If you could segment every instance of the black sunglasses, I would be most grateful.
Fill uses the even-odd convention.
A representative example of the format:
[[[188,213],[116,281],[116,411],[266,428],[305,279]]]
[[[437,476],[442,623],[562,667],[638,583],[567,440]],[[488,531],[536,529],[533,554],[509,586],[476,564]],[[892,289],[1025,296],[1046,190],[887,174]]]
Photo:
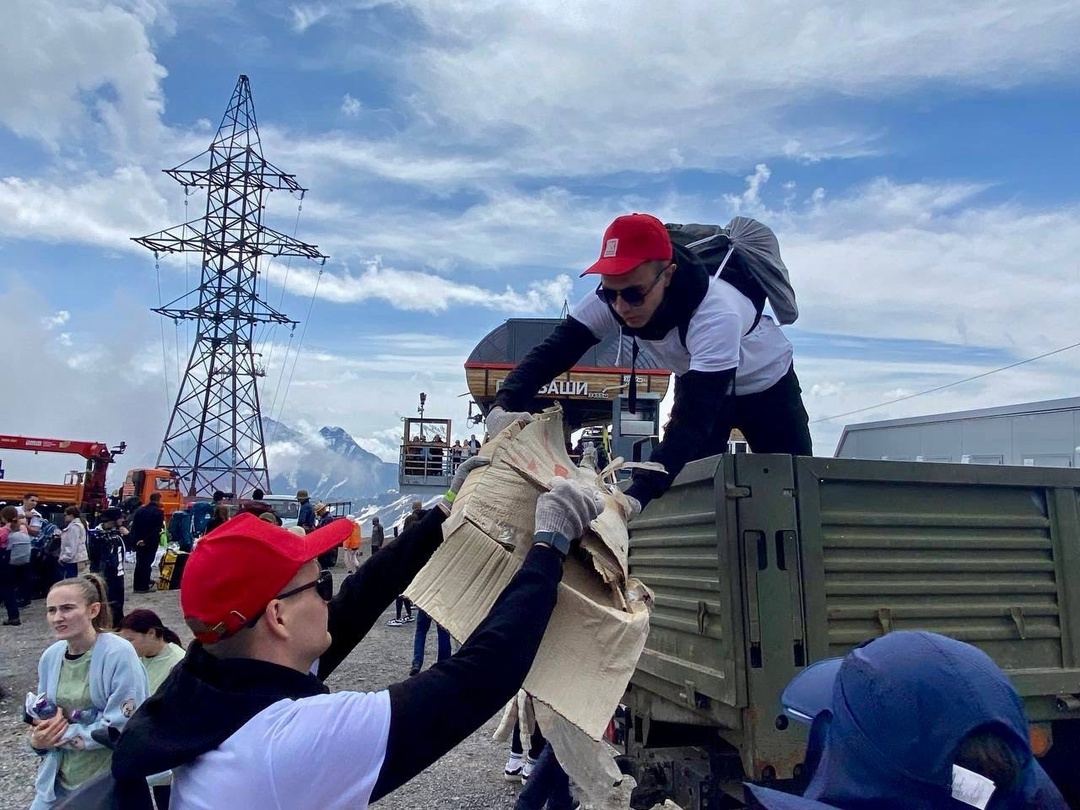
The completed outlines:
[[[331,570],[323,569],[315,580],[304,585],[277,595],[274,599],[281,600],[314,588],[319,597],[325,602],[331,601],[334,595],[333,576]],[[247,623],[246,627],[254,627],[265,612],[265,606]]]
[[[603,286],[601,281],[596,290],[596,295],[606,302],[609,306],[614,306],[620,296],[628,306],[635,307],[641,306],[649,294],[655,287],[669,265],[665,265],[657,274],[652,283],[644,289],[637,287],[632,287],[620,290],[610,289]]]
[[[325,601],[330,602],[334,594],[333,583],[333,576],[331,571],[323,568],[315,580],[304,585],[281,594],[277,595],[276,599],[284,599],[310,589],[314,588],[319,596]]]

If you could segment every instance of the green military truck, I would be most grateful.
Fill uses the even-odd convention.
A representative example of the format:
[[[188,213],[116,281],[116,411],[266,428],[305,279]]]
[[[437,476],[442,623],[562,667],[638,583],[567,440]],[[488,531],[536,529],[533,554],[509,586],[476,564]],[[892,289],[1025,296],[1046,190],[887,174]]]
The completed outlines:
[[[972,643],[990,654],[1010,676],[1026,703],[1036,751],[1050,750],[1042,762],[1075,807],[1080,743],[1080,471],[1046,468],[981,466],[739,454],[713,457],[688,464],[666,496],[653,502],[630,526],[630,571],[656,594],[650,636],[626,695],[626,761],[640,783],[634,805],[646,807],[666,796],[686,810],[738,807],[744,779],[795,790],[800,788],[807,729],[783,716],[778,697],[791,678],[813,661],[844,654],[861,641],[898,629],[927,629]]]

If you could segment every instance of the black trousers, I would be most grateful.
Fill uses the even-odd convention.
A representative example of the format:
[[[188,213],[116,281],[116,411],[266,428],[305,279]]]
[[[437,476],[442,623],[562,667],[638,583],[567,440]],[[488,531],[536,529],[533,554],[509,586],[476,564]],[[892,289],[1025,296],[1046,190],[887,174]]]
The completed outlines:
[[[7,619],[12,621],[20,619],[19,603],[22,599],[22,595],[19,590],[19,586],[23,578],[23,572],[29,569],[29,565],[10,566],[10,553],[7,549],[0,552],[0,553],[0,598],[7,610]]]
[[[107,596],[114,626],[118,625],[124,616],[125,592],[125,579],[114,571],[105,573],[103,577],[105,581]]]
[[[728,400],[728,415],[717,424],[718,429],[708,438],[709,452],[702,453],[701,457],[727,452],[728,435],[733,427],[742,431],[753,453],[776,453],[807,456],[812,455],[812,445],[809,427],[809,419],[802,400],[801,387],[792,365],[785,375],[771,387],[760,393],[736,395]]]
[[[534,759],[538,759],[544,748],[546,741],[538,726],[534,728],[530,738],[530,746],[528,755]],[[515,723],[512,733],[511,744],[511,753],[518,754],[524,754],[519,723]]]
[[[156,554],[158,542],[146,539],[141,546],[135,545],[134,549],[136,556],[133,578],[133,590],[138,591],[144,591],[150,588],[151,571]]]

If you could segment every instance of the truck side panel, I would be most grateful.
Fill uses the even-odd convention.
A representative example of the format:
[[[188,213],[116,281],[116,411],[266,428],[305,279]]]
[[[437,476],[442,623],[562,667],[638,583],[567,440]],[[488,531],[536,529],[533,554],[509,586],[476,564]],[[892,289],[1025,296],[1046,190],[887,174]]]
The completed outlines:
[[[649,637],[634,677],[650,693],[671,704],[708,714],[712,706],[743,707],[747,700],[745,679],[737,677],[744,654],[741,608],[738,598],[738,558],[731,558],[733,545],[717,542],[717,538],[735,534],[735,516],[724,491],[724,473],[717,471],[723,456],[689,464],[679,478],[678,491],[652,503],[646,514],[635,520],[629,560],[631,574],[646,583],[656,594]],[[728,714],[723,719],[737,722],[738,714]]]
[[[797,778],[806,729],[786,724],[778,700],[784,685],[808,663],[845,653],[858,643],[896,629],[927,629],[968,641],[988,652],[1014,680],[1033,721],[1080,720],[1080,474],[1073,470],[743,455],[689,464],[665,497],[654,502],[631,527],[630,572],[655,590],[656,600],[652,630],[627,698],[637,725],[667,722],[662,745],[701,745],[711,732],[717,745],[739,755],[745,776],[757,780]]]
[[[30,493],[36,494],[43,503],[53,503],[71,505],[81,505],[83,490],[82,485],[33,483],[10,481],[0,481],[0,500],[15,505],[21,505],[25,494]]]
[[[926,629],[966,641],[986,650],[1010,675],[1027,700],[1031,719],[1062,719],[1053,705],[1053,692],[1070,694],[1080,688],[1076,657],[1078,628],[1066,607],[1076,599],[1080,571],[1077,496],[1080,479],[1075,473],[1045,470],[806,458],[797,460],[797,483],[805,566],[810,661],[844,654],[859,642],[897,629]]]

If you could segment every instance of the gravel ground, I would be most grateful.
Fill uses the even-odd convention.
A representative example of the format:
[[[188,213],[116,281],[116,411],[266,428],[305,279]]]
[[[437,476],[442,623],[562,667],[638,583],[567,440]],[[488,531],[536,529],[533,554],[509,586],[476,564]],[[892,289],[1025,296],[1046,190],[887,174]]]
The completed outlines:
[[[31,607],[22,612],[22,627],[0,627],[0,762],[0,810],[24,810],[31,804],[37,756],[28,749],[26,727],[20,720],[24,695],[36,686],[36,666],[41,653],[53,641],[44,618],[44,600],[35,600]],[[491,740],[498,717],[493,719],[425,772],[375,805],[386,810],[419,810],[423,808],[456,808],[462,810],[512,810],[519,787],[502,780],[502,768],[508,751],[506,745]],[[387,627],[386,621],[393,617],[393,605],[327,682],[331,690],[376,691],[406,677],[411,661],[413,624],[398,628]],[[191,637],[180,615],[177,591],[131,594],[129,569],[126,609],[144,607],[152,609],[187,642]],[[433,629],[428,639],[428,664],[432,663],[435,651],[435,634]],[[336,582],[345,577],[343,564],[334,569]]]

